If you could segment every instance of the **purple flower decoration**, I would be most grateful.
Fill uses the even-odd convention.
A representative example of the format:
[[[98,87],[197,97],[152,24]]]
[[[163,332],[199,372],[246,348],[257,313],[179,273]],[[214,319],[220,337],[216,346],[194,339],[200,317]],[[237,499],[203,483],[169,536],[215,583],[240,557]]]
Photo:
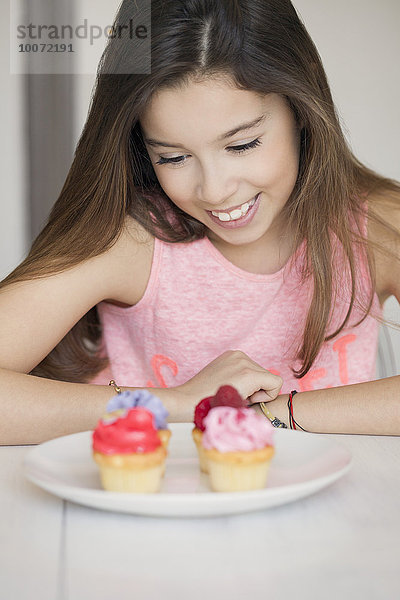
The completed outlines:
[[[106,409],[107,412],[112,412],[116,410],[123,409],[127,410],[132,408],[139,407],[145,408],[154,414],[157,429],[166,429],[168,412],[163,405],[160,399],[145,389],[133,391],[126,391],[116,395],[108,402]]]

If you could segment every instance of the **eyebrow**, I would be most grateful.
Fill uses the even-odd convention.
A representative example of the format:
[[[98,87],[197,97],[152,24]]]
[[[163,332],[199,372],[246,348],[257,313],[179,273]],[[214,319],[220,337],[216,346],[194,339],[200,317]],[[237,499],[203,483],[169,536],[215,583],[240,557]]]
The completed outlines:
[[[237,133],[242,131],[246,131],[252,129],[265,121],[267,113],[264,114],[249,122],[243,123],[224,133],[219,136],[216,140],[217,142],[222,141],[233,136]],[[169,143],[151,138],[144,138],[144,140],[149,146],[166,147],[176,148],[177,147],[183,147],[183,145],[179,143]]]

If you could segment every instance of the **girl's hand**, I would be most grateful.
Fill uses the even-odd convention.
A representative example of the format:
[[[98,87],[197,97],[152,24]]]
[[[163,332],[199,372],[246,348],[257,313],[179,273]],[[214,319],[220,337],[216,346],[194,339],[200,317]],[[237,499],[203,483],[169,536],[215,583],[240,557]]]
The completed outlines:
[[[236,388],[242,397],[249,400],[249,403],[274,400],[279,395],[283,382],[282,378],[269,372],[251,359],[243,352],[237,350],[225,352],[210,363],[197,374],[185,383],[177,387],[188,399],[189,397],[194,407],[202,398],[215,394],[221,385],[230,385]],[[252,395],[261,391],[257,398]]]

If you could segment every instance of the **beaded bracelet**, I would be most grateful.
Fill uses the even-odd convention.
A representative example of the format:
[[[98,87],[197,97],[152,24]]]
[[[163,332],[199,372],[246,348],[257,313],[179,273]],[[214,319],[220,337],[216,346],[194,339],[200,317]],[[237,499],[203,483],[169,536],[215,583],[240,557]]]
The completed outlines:
[[[298,428],[305,432],[308,431],[303,428],[295,421],[293,413],[293,397],[297,392],[296,390],[292,390],[289,395],[288,403],[287,403],[289,415],[289,423],[290,429],[297,430],[297,427]]]

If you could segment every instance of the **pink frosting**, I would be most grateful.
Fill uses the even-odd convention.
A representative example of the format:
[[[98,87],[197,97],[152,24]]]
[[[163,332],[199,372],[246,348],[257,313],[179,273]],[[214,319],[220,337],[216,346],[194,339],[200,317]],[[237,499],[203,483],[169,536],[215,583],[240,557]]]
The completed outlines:
[[[215,449],[221,452],[244,451],[250,451],[273,445],[274,428],[266,418],[256,414],[253,409],[247,408],[236,408],[225,406],[220,406],[211,409],[208,414],[204,419],[205,431],[202,438],[202,442],[205,449]]]

